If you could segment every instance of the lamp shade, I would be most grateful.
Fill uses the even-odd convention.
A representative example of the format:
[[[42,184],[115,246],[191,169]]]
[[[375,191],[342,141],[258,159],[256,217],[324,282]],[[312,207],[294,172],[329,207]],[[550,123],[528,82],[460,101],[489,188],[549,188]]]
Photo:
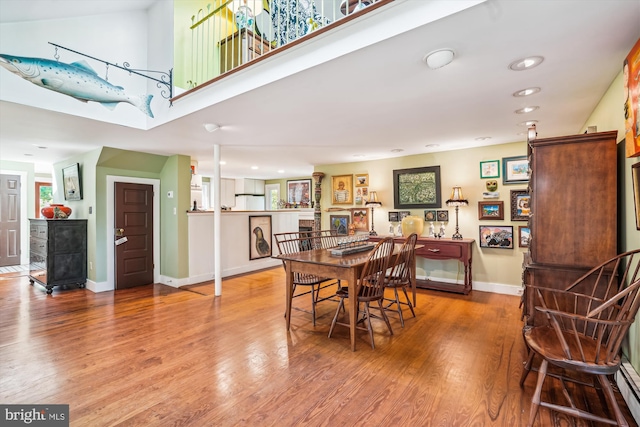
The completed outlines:
[[[537,136],[537,132],[535,123],[534,123],[528,128],[527,139],[529,141],[533,141],[535,140]]]
[[[367,202],[366,201],[365,206],[377,207],[381,207],[382,205],[378,198],[377,193],[376,191],[373,191],[369,192],[369,198]]]
[[[454,186],[449,200],[445,201],[448,206],[467,206],[468,204],[468,200],[464,198],[461,187],[457,186]]]

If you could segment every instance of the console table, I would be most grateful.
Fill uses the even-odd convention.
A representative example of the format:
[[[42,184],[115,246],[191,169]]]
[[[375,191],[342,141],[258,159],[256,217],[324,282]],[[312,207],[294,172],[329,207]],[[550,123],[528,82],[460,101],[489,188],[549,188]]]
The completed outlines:
[[[416,255],[426,259],[441,260],[455,259],[464,264],[464,284],[461,285],[430,280],[416,280],[416,286],[420,288],[452,292],[467,295],[472,289],[472,251],[475,240],[463,238],[464,239],[438,238],[418,237],[417,244],[422,246],[416,248]],[[404,242],[405,238],[400,236],[391,236],[397,244]],[[378,241],[387,236],[372,236],[368,239]]]

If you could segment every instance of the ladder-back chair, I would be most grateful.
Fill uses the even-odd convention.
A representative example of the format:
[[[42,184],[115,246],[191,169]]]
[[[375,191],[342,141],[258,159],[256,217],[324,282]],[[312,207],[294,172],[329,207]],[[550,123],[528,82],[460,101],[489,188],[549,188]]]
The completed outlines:
[[[415,258],[415,247],[418,237],[416,233],[413,233],[407,237],[400,250],[393,265],[385,277],[385,287],[393,289],[395,299],[387,298],[383,299],[386,303],[385,310],[397,312],[402,327],[404,328],[404,318],[402,310],[402,306],[407,306],[415,318],[415,312],[411,301],[407,292],[407,287],[411,285],[412,275],[412,269]],[[401,289],[403,293],[405,301],[401,301],[398,290]]]

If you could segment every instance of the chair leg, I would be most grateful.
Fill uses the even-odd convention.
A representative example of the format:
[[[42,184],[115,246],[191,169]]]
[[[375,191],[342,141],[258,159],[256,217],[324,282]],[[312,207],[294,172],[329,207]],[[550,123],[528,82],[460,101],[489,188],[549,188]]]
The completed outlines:
[[[529,348],[528,347],[528,352],[529,352],[527,360],[523,367],[523,370],[520,381],[520,387],[522,388],[527,377],[531,369],[532,363],[535,353],[534,351]]]
[[[317,298],[316,294],[315,285],[311,285],[311,310],[312,314],[313,326],[316,326],[316,298]],[[319,294],[320,290],[318,288],[317,293]]]
[[[371,323],[371,319],[370,312],[369,302],[365,302],[367,303],[364,303],[364,307],[366,322],[367,329],[369,333],[371,344],[372,349],[375,349],[374,339],[373,335],[373,331]]]
[[[397,287],[394,287],[394,291],[395,301],[397,312],[399,316],[401,327],[404,328],[404,321],[402,311],[402,307],[400,301]]]
[[[596,375],[599,381],[605,394],[605,396],[610,406],[613,410],[618,426],[628,427],[629,425],[622,413],[618,405],[614,392],[610,383],[606,375]]]
[[[413,317],[416,317],[413,305],[410,298],[409,297],[406,287],[402,287],[403,292],[405,296],[407,303],[407,304],[409,307]]]
[[[529,420],[528,427],[532,427],[538,411],[540,403],[541,392],[543,384],[545,379],[548,366],[548,362],[545,360],[543,360],[539,369],[537,383],[535,391],[532,400]]]
[[[382,314],[382,316],[387,326],[391,336],[392,334],[393,336],[393,332],[388,316],[387,316],[383,306],[383,302],[382,300],[378,300],[379,307]]]
[[[344,298],[340,298],[339,304],[336,310],[336,312],[332,321],[330,329],[328,335],[329,339],[331,337],[333,330],[336,324],[337,320],[341,307],[344,309]]]

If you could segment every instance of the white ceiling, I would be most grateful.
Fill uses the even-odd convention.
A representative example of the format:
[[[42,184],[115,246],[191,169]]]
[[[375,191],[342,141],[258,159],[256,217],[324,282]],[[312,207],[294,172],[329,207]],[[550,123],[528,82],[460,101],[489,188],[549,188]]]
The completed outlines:
[[[640,36],[640,0],[544,1],[490,0],[480,5],[298,73],[152,129],[144,131],[1,101],[0,106],[0,155],[2,159],[34,162],[40,167],[104,145],[143,152],[190,155],[199,162],[200,173],[213,175],[211,138],[222,146],[222,177],[270,178],[308,176],[316,165],[351,162],[525,140],[523,121],[537,119],[540,138],[579,133],[597,103],[621,70],[623,60]],[[156,0],[0,0],[0,23],[68,17],[146,8]],[[438,70],[429,70],[422,59],[427,52],[444,47],[452,48],[457,53],[453,63]],[[529,71],[512,72],[507,66],[513,61],[533,54],[545,57],[543,64]],[[527,98],[512,97],[514,92],[535,85],[543,91]],[[213,135],[203,131],[202,123],[217,122],[223,127]],[[529,114],[515,114],[514,110],[531,105],[541,107]],[[0,70],[2,79],[9,72]],[[478,142],[478,137],[492,138]]]

